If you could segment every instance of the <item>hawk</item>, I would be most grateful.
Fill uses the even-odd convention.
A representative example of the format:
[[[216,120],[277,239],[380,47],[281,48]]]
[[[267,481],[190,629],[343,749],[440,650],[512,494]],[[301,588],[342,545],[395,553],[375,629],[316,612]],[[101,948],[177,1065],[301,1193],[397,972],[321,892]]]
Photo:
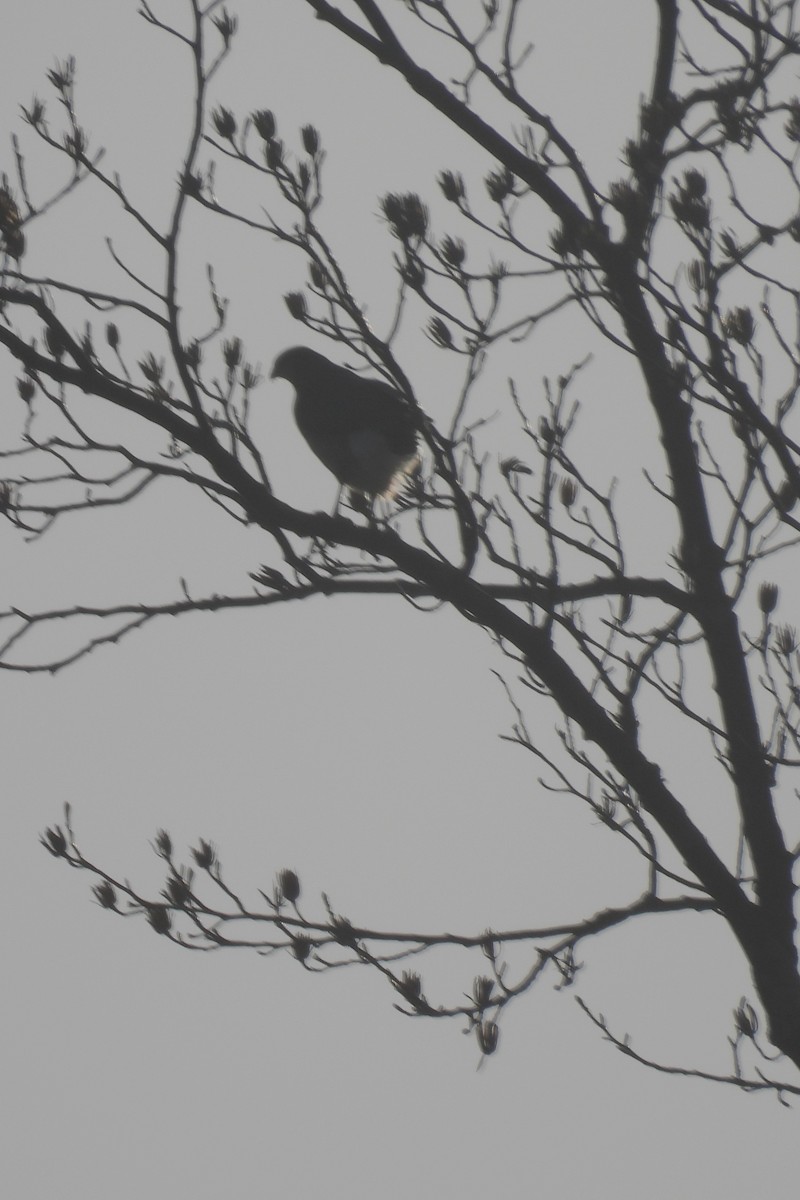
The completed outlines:
[[[314,350],[299,346],[282,351],[275,360],[270,377],[286,379],[295,389],[294,415],[297,426],[312,450],[342,485],[372,496],[389,499],[395,496],[419,462],[418,439],[414,413],[398,391],[382,380],[363,377],[333,362]]]

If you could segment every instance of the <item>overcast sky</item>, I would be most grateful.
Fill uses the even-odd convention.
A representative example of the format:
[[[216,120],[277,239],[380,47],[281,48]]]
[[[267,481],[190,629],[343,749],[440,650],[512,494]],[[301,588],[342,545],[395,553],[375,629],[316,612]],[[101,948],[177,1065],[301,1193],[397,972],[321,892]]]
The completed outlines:
[[[216,842],[229,880],[253,899],[285,865],[298,871],[311,909],[323,889],[354,923],[473,932],[571,916],[588,906],[625,900],[614,839],[539,789],[534,762],[500,739],[512,717],[490,669],[502,665],[480,631],[441,611],[425,617],[399,601],[354,599],[158,624],[54,677],[1,674],[6,812],[2,849],[4,985],[2,1036],[4,1192],[16,1199],[168,1196],[421,1197],[613,1196],[618,1200],[796,1195],[797,1113],[768,1098],[646,1072],[602,1041],[569,995],[546,986],[507,1011],[499,1054],[484,1063],[458,1026],[399,1016],[386,982],[361,970],[310,976],[290,959],[181,952],[138,920],[121,921],[91,902],[89,880],[45,855],[36,838],[70,800],[80,843],[89,856],[156,893],[161,879],[149,840],[164,825],[181,848],[203,836]],[[355,279],[381,317],[381,277],[392,251],[375,198],[389,189],[433,192],[438,169],[483,170],[475,150],[295,2],[241,0],[239,42],[216,84],[215,97],[240,112],[272,107],[290,138],[308,120],[319,126],[329,155],[330,224]],[[5,18],[0,125],[9,132],[56,57],[77,56],[79,109],[92,137],[152,219],[164,223],[187,129],[191,76],[187,55],[138,18],[134,1],[29,0]],[[263,543],[180,489],[163,489],[129,511],[79,518],[30,546],[2,525],[0,600],[23,607],[172,598],[184,578],[195,594],[247,588],[247,574],[268,557]],[[725,1071],[730,1010],[750,985],[733,944],[708,917],[683,917],[667,928],[639,927],[587,946],[578,990],[642,1051],[667,1061]],[[652,4],[532,3],[543,106],[559,110],[590,166],[613,177],[618,144],[633,132],[633,107],[648,83]],[[305,267],[266,239],[253,243],[224,228],[203,253],[215,261],[219,287],[232,296],[231,328],[265,366],[304,332],[289,319],[280,296],[305,278]],[[86,189],[30,230],[28,270],[111,281],[102,241],[109,208]],[[333,502],[332,482],[293,430],[286,384],[264,384],[260,430],[277,481],[288,500],[311,509]],[[451,953],[424,977],[437,1001],[456,1003],[482,965]],[[416,381],[432,410],[450,381],[435,351],[417,340]],[[568,369],[573,346],[537,343],[536,375]],[[35,196],[51,179],[49,160],[36,151],[29,167]],[[18,420],[14,372],[3,366],[11,424]],[[584,892],[563,888],[578,866]],[[7,132],[0,169],[13,170]]]

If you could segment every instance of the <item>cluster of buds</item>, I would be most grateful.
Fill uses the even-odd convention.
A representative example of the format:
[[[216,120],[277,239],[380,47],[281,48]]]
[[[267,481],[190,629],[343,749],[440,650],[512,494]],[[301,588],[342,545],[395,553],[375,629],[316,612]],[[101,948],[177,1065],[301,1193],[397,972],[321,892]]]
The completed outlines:
[[[292,952],[299,962],[304,963],[308,958],[311,952],[313,944],[309,938],[302,934],[295,934],[292,938],[291,946]]]
[[[309,193],[311,182],[311,172],[306,162],[302,161],[298,165],[296,170],[295,179],[300,192],[305,196]]]
[[[91,324],[87,320],[84,332],[80,340],[80,347],[84,355],[89,359],[96,358],[94,347]]]
[[[174,873],[169,876],[162,894],[169,905],[175,908],[186,908],[192,899],[192,880],[193,874],[190,869],[182,869],[181,873]]]
[[[92,891],[97,901],[103,908],[111,910],[116,910],[117,904],[117,897],[116,892],[112,884],[107,880],[103,880],[93,887]]]
[[[615,795],[607,789],[603,789],[600,801],[595,810],[600,820],[606,825],[612,828],[616,826],[616,817],[618,805],[617,799]]]
[[[743,996],[738,1006],[733,1012],[735,1027],[738,1035],[753,1040],[758,1030],[758,1018],[756,1012]]]
[[[53,826],[47,828],[40,838],[41,845],[51,854],[55,857],[68,857],[68,849],[66,836],[63,830],[60,826]]]
[[[164,359],[157,360],[151,351],[144,358],[139,361],[138,365],[142,373],[150,384],[156,386],[160,384],[164,374],[165,366]]]
[[[406,245],[420,242],[425,238],[429,223],[429,211],[416,193],[389,193],[381,200],[381,206],[384,216],[392,231],[393,235]]]
[[[788,139],[793,142],[800,143],[800,99],[794,97],[789,101],[788,108],[789,114],[783,128]]]
[[[166,830],[160,829],[157,833],[153,845],[158,856],[168,860],[172,857],[173,849],[172,841],[170,836]]]
[[[743,346],[747,346],[751,344],[755,331],[755,322],[751,310],[747,307],[737,307],[726,314],[723,320],[723,333],[729,338]]]
[[[3,250],[11,257],[18,260],[22,257],[25,247],[25,239],[22,230],[22,219],[18,206],[10,189],[4,181],[0,188],[0,240]]]
[[[349,947],[353,949],[357,949],[357,941],[352,924],[345,916],[334,915],[330,928],[331,935],[338,944]]]
[[[420,975],[413,971],[404,971],[400,979],[393,981],[397,990],[410,1005],[417,1010],[428,1007],[422,988],[422,981]]]
[[[245,392],[249,392],[258,386],[262,380],[262,375],[258,368],[253,366],[250,362],[244,362],[241,372],[241,386]]]
[[[63,138],[63,143],[66,150],[78,163],[85,157],[88,146],[88,139],[83,129],[77,126],[70,132],[65,134]]]
[[[637,187],[628,180],[620,180],[612,182],[609,191],[609,202],[623,217],[629,224],[638,214],[642,205],[642,197]]]
[[[275,898],[276,904],[279,908],[285,902],[295,905],[300,896],[301,888],[298,875],[292,870],[287,868],[280,871],[277,877],[275,885]]]
[[[227,9],[223,7],[222,11],[219,15],[212,16],[212,22],[216,27],[227,49],[238,27],[238,22],[236,17],[228,13]]]
[[[324,266],[314,259],[309,265],[309,274],[312,286],[318,290],[324,293],[330,285],[330,277]]]
[[[63,356],[66,348],[64,340],[58,327],[53,325],[47,325],[44,334],[44,339],[45,345],[48,351],[56,360],[60,360]]]
[[[748,105],[737,105],[737,98],[735,94],[723,95],[716,103],[716,115],[724,137],[727,141],[748,147],[751,142],[755,126],[755,122],[753,118],[755,110],[751,111]]]
[[[232,376],[235,370],[240,364],[242,360],[242,353],[243,347],[241,339],[237,337],[233,337],[223,341],[222,349],[223,357],[228,373],[229,377]]]
[[[658,144],[654,145],[651,137],[645,136],[642,140],[638,141],[631,139],[626,142],[623,149],[624,158],[638,180],[655,179],[659,177],[663,166],[663,152]]]
[[[258,110],[252,114],[252,120],[257,132],[262,139],[266,142],[274,140],[276,133],[276,121],[274,115],[271,110]]]
[[[264,150],[265,160],[270,170],[275,171],[284,165],[284,150],[282,141],[276,135],[277,128],[275,116],[272,111],[266,109],[254,112],[251,119],[257,132],[265,144]]]
[[[758,596],[758,602],[761,613],[766,616],[773,612],[776,608],[779,596],[779,590],[777,585],[773,583],[762,583],[759,589]]]
[[[487,174],[484,181],[490,199],[496,203],[501,204],[514,192],[514,175],[507,167],[499,171],[492,171]]]
[[[639,175],[645,152],[642,143],[633,139],[629,139],[624,143],[623,150],[623,155],[626,161],[635,174]]]
[[[44,130],[45,126],[45,117],[46,111],[45,104],[38,97],[34,97],[29,108],[22,106],[22,110],[23,118],[35,129],[40,132]]]
[[[11,518],[17,505],[17,495],[13,484],[5,479],[0,482],[0,514]]]
[[[416,255],[408,253],[405,260],[398,267],[402,280],[414,291],[420,291],[424,286],[426,278],[426,270],[424,264]]]
[[[538,435],[545,446],[560,446],[563,441],[565,433],[564,427],[559,422],[553,422],[547,417],[541,415],[538,425]]]
[[[506,480],[513,485],[513,481],[512,477],[518,475],[533,475],[533,470],[520,459],[516,457],[510,457],[500,460],[499,467],[501,472]]]
[[[157,934],[163,935],[167,934],[171,931],[172,925],[171,915],[168,906],[161,904],[150,904],[146,910],[147,918],[148,922]]]
[[[465,201],[466,196],[464,180],[460,173],[448,171],[444,171],[439,174],[438,181],[441,189],[446,199],[452,203],[460,204]]]
[[[301,132],[301,138],[304,150],[310,157],[315,158],[321,153],[320,135],[313,125],[309,124],[302,127]]]
[[[434,316],[429,320],[426,331],[430,339],[439,347],[445,349],[454,349],[452,333],[449,328],[443,320],[439,316]]]
[[[231,110],[221,106],[212,112],[212,122],[218,134],[225,140],[230,141],[233,145],[238,126],[235,116]]]
[[[663,139],[674,121],[680,114],[680,101],[673,97],[666,97],[665,99],[652,102],[647,101],[642,104],[640,111],[640,127],[645,139]]]
[[[48,80],[57,91],[63,96],[67,95],[73,89],[76,75],[76,61],[74,56],[70,56],[61,63],[57,63],[55,67],[46,73]]]
[[[270,170],[276,172],[282,169],[286,170],[284,147],[282,140],[278,138],[276,120],[272,111],[267,109],[254,112],[251,118],[256,131],[265,143],[264,150],[265,160]],[[319,131],[309,123],[301,128],[300,135],[304,151],[314,162],[318,168],[323,156]],[[312,179],[312,171],[307,163],[300,161],[293,179],[302,194],[307,194],[310,188]]]
[[[283,574],[275,569],[263,564],[258,571],[250,573],[250,578],[257,584],[283,594],[287,593],[291,590],[291,586]]]
[[[779,626],[776,631],[776,643],[779,653],[788,658],[792,654],[798,649],[798,636],[796,628],[788,624]]]
[[[291,316],[296,320],[305,321],[308,314],[306,299],[302,292],[296,291],[285,294],[283,298],[286,306]]]
[[[709,278],[708,269],[706,263],[701,259],[694,259],[689,264],[687,271],[690,286],[695,293],[699,295],[707,291]]]
[[[732,260],[736,260],[739,256],[741,252],[739,244],[734,234],[729,230],[725,230],[719,236],[720,245],[726,256]]]
[[[443,260],[450,266],[457,269],[461,268],[466,258],[466,247],[464,242],[460,239],[453,238],[448,235],[443,238],[439,247],[439,251]]]
[[[575,480],[571,477],[566,477],[561,480],[559,491],[559,496],[562,504],[568,511],[573,507],[578,495],[578,486]]]
[[[669,200],[674,215],[679,224],[688,231],[698,234],[707,234],[710,226],[710,212],[709,203],[706,195],[707,183],[704,175],[696,169],[688,169],[679,185],[676,192]]]
[[[481,1012],[493,1003],[494,982],[490,977],[484,976],[478,976],[474,978],[472,998],[476,1006]]]
[[[265,150],[265,160],[268,166],[271,171],[276,171],[285,166],[284,155],[284,147],[281,139],[276,138],[267,142]]]
[[[35,393],[35,384],[33,380],[28,374],[17,379],[16,383],[19,396],[28,405],[31,401]]]
[[[188,367],[196,372],[202,359],[202,351],[198,340],[194,340],[185,347],[184,352],[185,361]]]
[[[184,193],[193,198],[198,198],[202,196],[206,182],[203,175],[199,172],[186,171],[181,175],[181,186]]]
[[[578,224],[573,222],[569,224],[563,224],[550,235],[550,246],[554,254],[560,258],[579,257],[585,249]]]
[[[198,867],[203,870],[208,871],[219,866],[216,850],[213,843],[201,838],[197,847],[191,849],[192,855]]]
[[[476,1032],[479,1046],[482,1053],[487,1056],[492,1054],[496,1051],[499,1041],[499,1028],[495,1021],[487,1020],[476,1024]]]

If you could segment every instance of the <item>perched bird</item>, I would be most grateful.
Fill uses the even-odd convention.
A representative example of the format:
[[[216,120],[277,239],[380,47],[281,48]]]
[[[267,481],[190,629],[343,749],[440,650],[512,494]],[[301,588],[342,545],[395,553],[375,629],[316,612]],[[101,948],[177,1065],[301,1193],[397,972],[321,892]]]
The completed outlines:
[[[295,389],[294,415],[298,428],[314,453],[344,486],[374,496],[389,498],[395,495],[419,461],[417,432],[413,412],[398,392],[384,381],[363,377],[330,361],[322,355],[306,347],[293,347],[282,352],[275,360],[270,377],[287,379]]]

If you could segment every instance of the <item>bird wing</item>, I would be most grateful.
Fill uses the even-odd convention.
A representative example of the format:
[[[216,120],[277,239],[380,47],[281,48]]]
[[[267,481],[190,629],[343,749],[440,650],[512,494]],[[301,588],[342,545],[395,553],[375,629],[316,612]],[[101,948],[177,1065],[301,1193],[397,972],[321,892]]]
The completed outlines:
[[[384,381],[363,377],[332,363],[329,377],[320,381],[320,411],[314,415],[328,427],[340,433],[358,434],[379,430],[392,450],[399,455],[413,454],[417,447],[417,435],[412,411],[394,388]]]

